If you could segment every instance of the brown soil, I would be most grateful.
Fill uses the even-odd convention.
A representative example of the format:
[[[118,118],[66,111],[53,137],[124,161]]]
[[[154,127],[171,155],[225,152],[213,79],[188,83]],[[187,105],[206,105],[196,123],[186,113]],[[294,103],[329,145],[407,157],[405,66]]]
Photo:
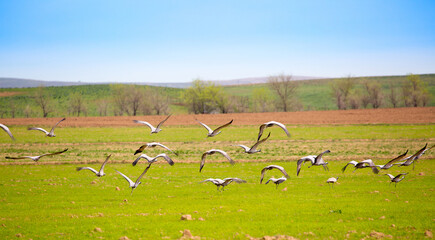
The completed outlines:
[[[22,94],[22,92],[0,92],[0,97],[7,97],[17,95]]]
[[[193,115],[174,115],[169,118],[165,125],[197,125],[195,118],[209,125],[219,125],[228,121],[234,119],[233,125],[258,125],[272,120],[291,125],[306,124],[318,125],[325,124],[412,124],[435,123],[435,107],[419,107],[417,108],[401,108],[379,109],[342,110],[320,111],[288,112],[260,113],[243,113],[221,114]],[[98,127],[121,126],[138,126],[132,121],[136,119],[149,122],[155,126],[166,116],[119,116],[117,117],[68,117],[67,120],[60,124],[64,127]],[[61,116],[58,118],[27,118],[1,119],[1,123],[8,125],[53,125]]]

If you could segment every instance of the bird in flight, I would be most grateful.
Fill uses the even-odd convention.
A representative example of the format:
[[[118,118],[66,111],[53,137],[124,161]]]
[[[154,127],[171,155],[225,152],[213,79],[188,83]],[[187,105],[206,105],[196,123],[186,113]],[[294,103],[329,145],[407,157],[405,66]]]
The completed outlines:
[[[427,148],[427,142],[426,145],[421,149],[415,153],[415,154],[404,159],[405,160],[404,162],[396,163],[393,165],[404,166],[410,166],[412,163],[413,165],[413,171],[415,167],[415,162],[427,151],[432,149],[435,145],[431,146],[433,147]]]
[[[164,153],[160,154],[159,153],[156,157],[152,158],[145,154],[141,154],[132,164],[134,167],[137,164],[140,159],[142,159],[142,158],[147,160],[149,164],[151,164],[157,161],[159,157],[160,158],[164,158],[171,166],[175,164],[174,163],[172,159],[167,155]]]
[[[151,166],[152,164],[150,163],[140,176],[137,178],[136,182],[134,182],[129,178],[125,175],[117,170],[114,171],[118,172],[123,178],[128,181],[129,185],[132,189],[131,194],[132,194],[134,189],[138,187],[139,184],[141,184],[140,179],[144,176]]]
[[[10,130],[8,127],[2,124],[0,124],[0,128],[2,128],[10,137],[14,142],[15,140],[15,139]]]
[[[221,131],[220,130],[224,128],[229,126],[233,121],[232,119],[230,122],[229,122],[221,126],[220,126],[214,130],[213,130],[205,124],[196,119],[194,120],[198,121],[204,128],[206,128],[208,132],[207,135],[207,137],[213,137],[221,133]]]
[[[380,167],[379,168],[384,170],[387,169],[391,168],[394,164],[395,163],[400,161],[404,159],[405,159],[407,152],[408,154],[408,149],[406,152],[391,160],[384,165],[375,165],[376,167]]]
[[[409,174],[407,173],[400,173],[402,174],[398,174],[397,176],[394,176],[390,174],[384,174],[387,175],[390,179],[390,186],[394,181],[395,185],[396,188],[397,183],[404,179],[404,174],[405,175]],[[402,175],[403,177],[401,177]]]
[[[286,178],[287,179],[291,178],[288,176],[290,175],[288,175],[283,167],[276,165],[271,165],[264,167],[261,172],[261,176],[260,185],[262,182],[266,171],[274,169],[276,169],[282,172]]]
[[[51,137],[55,137],[56,135],[54,134],[54,130],[60,122],[64,121],[65,120],[67,119],[65,118],[64,118],[59,121],[51,128],[50,132],[49,132],[42,128],[36,127],[32,127],[27,129],[30,130],[36,130],[44,132],[47,135],[45,136]]]
[[[207,182],[211,182],[217,186],[217,190],[219,191],[220,190],[219,188],[220,186],[222,191],[223,191],[225,186],[226,186],[232,182],[241,183],[246,183],[246,181],[239,178],[226,178],[222,180],[223,179],[216,179],[210,178],[205,180],[200,182],[200,183]]]
[[[244,152],[250,154],[256,153],[262,151],[260,150],[255,149],[261,144],[267,140],[270,136],[270,132],[267,137],[263,139],[258,141],[251,147],[250,148],[244,145],[236,145],[234,146],[238,146],[244,149]]]
[[[161,147],[173,153],[178,156],[178,154],[170,149],[164,145],[160,143],[154,142],[150,142],[152,143],[147,143],[139,147],[134,154],[135,156],[138,152],[139,153],[143,152],[146,148],[153,148],[157,146]]]
[[[290,134],[287,129],[285,125],[281,123],[275,121],[271,121],[260,125],[259,129],[259,133],[258,136],[257,141],[260,140],[261,137],[265,128],[276,126],[277,126],[283,129],[285,133],[286,133],[289,138],[290,136]]]
[[[76,169],[77,171],[84,170],[89,170],[96,174],[97,177],[100,177],[105,176],[104,169],[105,166],[111,156],[112,155],[108,155],[106,159],[101,166],[99,171],[97,171],[94,169],[90,167],[77,167]]]
[[[297,161],[297,177],[299,174],[301,169],[302,163],[309,162],[312,164],[308,167],[315,166],[320,166],[320,165],[324,167],[324,169],[329,171],[329,169],[327,166],[328,163],[323,160],[322,156],[326,153],[330,153],[330,150],[327,150],[323,152],[316,156],[317,155],[310,155],[302,158]]]
[[[355,161],[351,161],[345,165],[342,169],[342,171],[343,173],[346,169],[348,165],[354,165],[355,170],[352,172],[354,172],[358,169],[371,167],[370,168],[372,169],[373,173],[378,174],[379,172],[378,168],[375,165],[371,159],[367,159],[360,162]]]
[[[221,154],[226,158],[227,158],[230,163],[233,164],[235,163],[227,153],[221,150],[217,149],[212,149],[202,154],[200,166],[200,168],[199,172],[201,172],[201,171],[204,166],[207,155],[212,155],[216,153],[220,153]]]
[[[31,156],[15,157],[11,157],[7,156],[4,158],[9,159],[24,159],[28,158],[31,159],[36,162],[40,160],[39,159],[45,156],[48,156],[61,154],[67,151],[68,149],[68,148],[58,152],[53,153],[49,153],[37,156]]]
[[[147,126],[151,129],[151,134],[160,132],[163,129],[160,129],[160,128],[164,122],[168,120],[168,118],[172,115],[168,115],[165,119],[158,124],[157,127],[155,127],[149,123],[145,121],[136,120],[132,120],[136,123],[143,124]]]
[[[276,184],[276,189],[279,187],[277,186],[287,180],[287,178],[283,176],[283,177],[279,178],[275,178],[273,177],[268,180],[268,182],[267,180],[265,184],[269,184],[267,183],[272,182],[275,184]]]

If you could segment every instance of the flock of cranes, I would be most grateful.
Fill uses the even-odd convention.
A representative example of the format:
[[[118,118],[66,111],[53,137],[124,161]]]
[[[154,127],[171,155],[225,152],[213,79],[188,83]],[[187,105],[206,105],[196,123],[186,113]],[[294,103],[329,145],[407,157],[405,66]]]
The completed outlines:
[[[423,148],[418,151],[413,155],[406,157],[408,151],[391,160],[383,165],[375,165],[371,159],[364,160],[359,162],[355,161],[351,161],[342,168],[343,174],[349,165],[353,165],[356,170],[362,168],[371,168],[374,174],[378,174],[382,170],[389,169],[395,165],[402,166],[409,166],[412,164],[414,169],[415,163],[425,152],[432,149],[435,145],[429,148],[427,143]],[[159,147],[165,149],[178,156],[178,154],[163,144],[156,142],[151,142],[141,146],[135,151],[134,155],[141,153],[142,154],[133,161],[131,165],[136,166],[141,159],[145,159],[148,165],[134,183],[129,177],[116,170],[129,184],[132,193],[135,188],[141,183],[140,181],[150,168],[154,162],[161,158],[165,160],[169,165],[174,166],[174,161],[165,153],[161,153],[154,157],[142,153],[145,149]],[[243,148],[244,153],[251,154],[260,152],[259,145],[263,143],[269,139],[270,133],[265,138],[261,139],[264,129],[275,126],[281,128],[289,138],[290,134],[284,124],[275,121],[271,121],[260,125],[257,141],[250,147],[243,145],[232,145]],[[328,162],[324,162],[323,155],[331,152],[330,150],[326,150],[317,155],[311,155],[300,158],[297,162],[296,175],[299,176],[302,167],[307,161],[311,164],[308,168],[312,166],[322,166],[325,171],[329,171]],[[277,187],[282,183],[291,178],[282,166],[274,165],[265,166],[261,171],[260,185],[262,183],[266,172],[275,169],[280,171],[283,175],[281,178],[269,178],[265,183],[273,182]],[[246,181],[239,178],[231,178],[222,179],[214,178],[209,178],[201,182],[210,182],[216,185],[218,190],[224,190],[225,187],[232,182],[239,183],[246,183]],[[207,156],[218,153],[227,159],[232,164],[236,163],[225,151],[218,149],[212,149],[203,153],[201,157],[199,172],[203,169]],[[213,130],[205,124],[196,119],[194,119],[208,131],[207,138],[216,136],[221,133],[224,128],[232,124],[233,120],[220,126]],[[90,167],[77,167],[76,171],[87,170],[92,171],[97,177],[101,177],[105,176],[104,168],[112,155],[108,155],[98,171]],[[28,158],[36,162],[42,157],[62,154],[69,149],[65,149],[62,151],[48,153],[37,156],[28,156],[12,157],[6,156],[6,159],[23,159]],[[152,135],[160,132],[163,124],[172,115],[169,115],[155,127],[146,121],[132,120],[136,123],[143,124],[149,127]],[[55,137],[54,131],[58,124],[67,119],[63,118],[54,125],[50,131],[37,127],[28,128],[28,130],[36,130],[44,132],[47,137]],[[407,173],[402,173],[396,176],[390,174],[386,174],[390,179],[390,184],[394,182],[395,186],[402,180]],[[0,124],[0,126],[15,142],[15,138],[7,126]],[[331,177],[325,182],[332,185],[338,181],[339,177]]]

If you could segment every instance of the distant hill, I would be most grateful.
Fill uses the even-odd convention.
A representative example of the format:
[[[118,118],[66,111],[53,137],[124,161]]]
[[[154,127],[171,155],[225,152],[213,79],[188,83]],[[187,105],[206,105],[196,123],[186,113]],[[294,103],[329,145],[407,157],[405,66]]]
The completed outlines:
[[[74,82],[52,81],[35,80],[31,79],[11,78],[0,78],[0,88],[29,88],[43,86],[47,87],[64,86],[94,85],[116,84],[117,82],[94,83],[86,82]],[[245,78],[230,80],[208,80],[209,82],[213,82],[214,84],[223,86],[240,85],[253,84],[266,83],[269,77],[252,77],[250,78]],[[162,83],[146,82],[129,82],[123,84],[130,84],[145,85],[162,87],[181,88],[187,88],[191,86],[191,82],[179,82],[181,83],[173,82]],[[293,76],[293,80],[297,81],[302,80],[321,79],[321,78],[302,76]]]

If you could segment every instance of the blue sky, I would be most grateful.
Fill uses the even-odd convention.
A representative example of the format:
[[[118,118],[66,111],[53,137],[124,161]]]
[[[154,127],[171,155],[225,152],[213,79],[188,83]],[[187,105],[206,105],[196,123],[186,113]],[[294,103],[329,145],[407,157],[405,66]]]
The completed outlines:
[[[220,80],[269,76],[283,73],[295,75],[329,77],[417,74],[435,72],[435,1],[404,1],[396,0],[374,1],[277,1],[273,0],[253,1],[242,0],[154,1],[101,1],[63,0],[43,1],[0,0],[0,77],[12,77],[48,80],[94,82],[187,82],[199,77],[204,80]]]

